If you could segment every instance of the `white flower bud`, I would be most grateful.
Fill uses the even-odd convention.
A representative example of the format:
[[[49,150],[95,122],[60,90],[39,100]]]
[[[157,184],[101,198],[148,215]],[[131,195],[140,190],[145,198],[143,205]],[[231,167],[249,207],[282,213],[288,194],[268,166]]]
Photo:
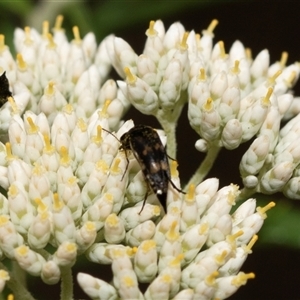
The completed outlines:
[[[9,273],[6,271],[1,269],[0,272],[0,292],[1,294],[4,289],[6,281],[9,281],[10,279]]]
[[[63,267],[69,267],[73,266],[76,261],[77,253],[77,248],[76,244],[68,241],[64,241],[61,245],[58,246],[57,250],[53,255],[53,260],[58,266]]]
[[[125,237],[125,230],[123,220],[120,218],[115,214],[110,214],[106,219],[104,225],[104,235],[105,239],[108,243],[115,244],[122,242]]]
[[[56,284],[57,284],[61,278],[61,272],[59,266],[52,260],[46,261],[43,265],[41,273],[41,277],[44,283],[51,285]]]

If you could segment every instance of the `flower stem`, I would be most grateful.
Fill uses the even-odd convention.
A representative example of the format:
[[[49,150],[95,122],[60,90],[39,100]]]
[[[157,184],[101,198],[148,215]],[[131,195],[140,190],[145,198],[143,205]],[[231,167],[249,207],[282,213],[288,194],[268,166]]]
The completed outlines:
[[[216,146],[212,146],[208,151],[205,158],[200,165],[186,186],[185,187],[184,191],[185,190],[192,184],[197,185],[201,182],[203,181],[203,180],[207,175],[211,169],[216,159],[221,148]]]
[[[72,269],[69,267],[64,267],[66,268],[61,268],[61,294],[60,299],[63,300],[72,300],[73,298],[73,282]]]

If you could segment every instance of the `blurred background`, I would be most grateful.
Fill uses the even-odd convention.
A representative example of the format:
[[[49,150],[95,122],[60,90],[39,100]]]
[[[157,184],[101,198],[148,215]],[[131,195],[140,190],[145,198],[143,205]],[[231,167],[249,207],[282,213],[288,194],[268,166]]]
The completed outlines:
[[[184,25],[187,31],[194,30],[199,33],[209,25],[212,19],[219,19],[219,24],[215,30],[214,43],[224,40],[226,52],[237,38],[247,47],[251,48],[253,57],[266,48],[270,51],[271,63],[280,59],[282,51],[289,52],[288,65],[300,59],[300,26],[299,22],[300,2],[278,1],[187,1],[157,0],[147,1],[139,0],[60,1],[0,1],[0,33],[5,35],[5,40],[13,53],[13,36],[14,28],[29,25],[41,31],[43,21],[47,20],[53,25],[57,14],[64,14],[63,26],[71,39],[73,25],[79,26],[82,37],[91,30],[95,33],[98,43],[107,35],[112,33],[126,40],[138,54],[142,52],[146,38],[145,33],[150,20],[162,19],[166,29],[174,22],[179,21]],[[298,201],[286,199],[280,193],[269,197],[257,195],[258,204],[262,206],[273,200],[278,205],[269,212],[263,228],[259,233],[259,239],[242,269],[245,272],[254,272],[257,277],[239,290],[231,299],[300,299],[300,288],[298,274],[300,263],[300,207]],[[204,156],[195,150],[194,144],[198,137],[188,125],[185,108],[180,119],[177,130],[179,171],[182,182],[187,182]],[[238,169],[240,158],[251,143],[247,143],[235,151],[222,151],[209,176],[220,178],[220,187],[234,182],[242,186]],[[37,299],[58,299],[58,287],[45,285],[39,280],[29,280],[30,287]],[[142,116],[132,108],[125,119],[133,118],[136,123],[146,123],[157,128],[158,124],[154,118]],[[92,268],[83,258],[81,263],[73,273],[77,273],[79,269],[103,278],[103,274],[99,274],[99,267],[94,264]],[[86,297],[78,288],[75,294],[77,299]],[[300,95],[300,82],[294,88],[296,95]]]

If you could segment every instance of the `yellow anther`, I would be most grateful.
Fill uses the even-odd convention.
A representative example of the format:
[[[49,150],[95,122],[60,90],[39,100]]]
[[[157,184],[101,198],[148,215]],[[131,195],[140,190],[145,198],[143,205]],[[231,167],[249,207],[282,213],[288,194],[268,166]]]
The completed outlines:
[[[173,223],[172,223],[170,228],[169,229],[166,234],[166,238],[170,241],[175,241],[179,239],[180,235],[178,231],[178,225],[177,221],[173,221]]]
[[[36,162],[34,165],[33,170],[32,168],[32,173],[33,175],[37,175],[39,176],[43,174],[45,170],[44,171],[44,167],[43,167],[38,163]]]
[[[286,64],[288,57],[288,52],[284,51],[285,52],[282,52],[281,58],[279,63],[282,68],[283,68],[287,65]]]
[[[48,33],[47,37],[48,39],[48,43],[47,47],[50,49],[55,49],[57,45],[56,44],[53,39],[53,37],[51,33]]]
[[[69,183],[67,184],[73,185],[77,183],[78,182],[78,178],[75,176],[71,176],[73,177],[68,178],[67,182]]]
[[[74,111],[74,110],[73,106],[69,103],[65,105],[62,110],[63,110],[64,113],[71,115]]]
[[[200,68],[199,73],[198,80],[201,81],[206,81],[206,73],[204,68]]]
[[[215,271],[213,272],[205,278],[205,283],[209,286],[211,286],[215,285],[215,280],[219,274],[219,272],[217,271]]]
[[[278,70],[274,75],[269,78],[268,77],[268,81],[270,84],[274,84],[276,79],[282,72],[281,70]]]
[[[141,249],[143,252],[147,253],[151,250],[155,248],[156,248],[156,242],[153,240],[148,240],[146,241],[142,244]]]
[[[77,125],[78,128],[83,132],[87,131],[87,125],[83,118],[79,118],[76,125]]]
[[[196,44],[198,49],[201,49],[201,43],[200,45],[201,36],[198,32],[196,35],[195,33]]]
[[[252,60],[252,50],[250,48],[246,48],[245,51],[246,57],[248,60]]]
[[[15,184],[11,184],[8,191],[8,195],[13,198],[17,196],[19,193],[19,191],[16,185]]]
[[[110,99],[106,99],[104,103],[100,112],[100,114],[102,118],[106,118],[108,117],[107,110],[112,101]]]
[[[25,35],[25,39],[24,43],[28,45],[32,44],[33,43],[33,39],[32,41],[31,36],[30,27],[26,26],[24,29]]]
[[[60,149],[60,164],[63,165],[68,166],[70,164],[71,160],[71,159],[68,153],[68,149],[64,146],[63,145]]]
[[[122,279],[125,284],[127,288],[133,287],[137,284],[136,283],[133,279],[132,277],[128,276],[125,275]]]
[[[78,26],[73,26],[72,30],[73,28],[73,32],[74,38],[73,42],[78,43],[76,44],[80,44],[82,41],[80,37],[80,34]]]
[[[262,105],[268,107],[270,104],[270,98],[273,92],[273,88],[271,87],[269,87],[267,93],[265,97],[263,97],[262,101]]]
[[[103,139],[102,138],[102,128],[99,124],[97,127],[97,132],[95,136],[94,134],[91,138],[92,142],[98,145],[101,143]]]
[[[106,172],[109,170],[109,166],[107,164],[104,160],[100,160],[96,162],[95,168],[98,170],[100,170],[105,173]]]
[[[6,49],[5,40],[5,36],[2,34],[0,34],[0,53],[4,51]]]
[[[133,75],[128,67],[125,67],[124,70],[126,76],[126,80],[128,84],[134,84],[136,82],[137,78],[134,74]]]
[[[56,18],[55,23],[54,30],[57,31],[62,30],[63,16],[64,15],[58,15]]]
[[[225,259],[227,255],[228,254],[226,250],[225,250],[220,254],[215,256],[214,258],[217,264],[221,265],[220,266],[224,264],[225,263]]]
[[[45,146],[43,150],[44,153],[52,154],[55,150],[54,146],[52,144],[51,146],[50,139],[50,138],[48,134],[44,134],[43,136],[45,144]]]
[[[26,62],[24,61],[23,56],[19,53],[18,52],[16,59],[17,57],[17,65],[20,70],[26,70],[27,66]]]
[[[220,58],[225,59],[226,57],[226,55],[224,43],[223,41],[219,41],[218,43],[220,50]]]
[[[185,200],[190,202],[195,200],[195,186],[196,185],[192,184],[190,185],[189,185],[187,193],[185,196]]]
[[[198,234],[201,235],[202,235],[206,234],[209,229],[209,227],[208,223],[203,223],[199,228]]]
[[[157,35],[157,31],[154,29],[155,21],[151,20],[153,21],[150,21],[149,27],[146,31],[146,35],[149,37],[155,37]]]
[[[50,96],[52,96],[54,93],[55,92],[54,87],[55,84],[54,81],[50,81],[45,89],[45,95]]]
[[[106,223],[110,226],[113,226],[114,227],[118,225],[119,224],[119,220],[116,214],[114,213],[110,214],[106,219]]]
[[[181,253],[175,257],[172,261],[170,261],[169,265],[174,267],[175,265],[175,267],[179,265],[180,265],[181,261],[184,259],[184,255],[185,254]]]
[[[7,300],[14,300],[14,295],[13,294],[9,294],[7,298]]]
[[[121,170],[119,166],[121,161],[121,159],[120,158],[116,158],[113,162],[111,167],[110,169],[110,173],[116,174],[120,174],[121,172]]]
[[[263,219],[267,218],[267,216],[266,212],[272,208],[276,205],[275,202],[270,202],[270,203],[263,207],[257,207],[257,209],[256,210]]]
[[[24,256],[26,256],[27,255],[29,251],[29,247],[25,246],[26,245],[23,245],[19,246],[17,249],[16,247],[16,251],[17,251],[19,255]]]
[[[6,160],[9,161],[13,161],[11,160],[18,158],[12,154],[11,147],[11,145],[8,141],[5,145],[6,151]]]
[[[88,221],[84,224],[85,229],[90,232],[92,232],[96,231],[96,227],[94,222]]]
[[[128,247],[126,250],[126,254],[131,257],[135,255],[137,253],[138,249],[137,247],[131,247],[133,248]]]
[[[172,282],[172,277],[170,275],[166,274],[162,276],[162,281],[166,283],[168,283]]]
[[[38,212],[41,213],[42,213],[48,210],[48,206],[39,198],[35,198],[34,201],[38,206]]]
[[[207,32],[212,34],[215,28],[218,24],[219,23],[217,19],[213,19],[209,25],[206,31],[207,31]]]
[[[226,238],[226,240],[230,243],[231,243],[235,242],[237,238],[244,234],[245,233],[241,230],[238,231],[234,234],[232,235],[228,235]]]
[[[214,107],[213,102],[213,100],[210,96],[203,105],[202,107],[204,111],[208,112],[212,111]]]
[[[152,211],[152,215],[155,216],[159,216],[161,213],[161,209],[158,205],[154,205],[152,208],[153,210]]]
[[[177,161],[173,160],[172,162],[171,160],[170,169],[171,177],[174,178],[178,178],[178,173],[177,169],[178,165]]]
[[[245,285],[246,284],[248,279],[252,279],[255,278],[255,274],[254,273],[250,273],[246,274],[242,272],[240,272],[231,282],[231,284],[236,286],[238,287],[242,285]]]
[[[58,193],[54,193],[53,196],[53,210],[57,212],[61,210],[64,207],[64,203],[61,201],[59,199]]]
[[[112,194],[110,193],[105,193],[105,201],[110,202],[108,203],[113,203],[114,198]]]
[[[45,20],[42,25],[42,35],[44,38],[48,38],[49,30],[49,22],[46,20]]]
[[[181,41],[179,45],[179,49],[184,51],[188,49],[187,40],[189,33],[190,32],[185,32]]]
[[[0,226],[2,226],[6,225],[9,221],[9,217],[6,215],[0,215]]]
[[[66,244],[65,249],[66,250],[70,253],[72,253],[76,251],[77,249],[77,247],[75,243],[70,242]]]
[[[249,245],[243,245],[243,249],[245,253],[250,254],[252,253],[252,248],[258,239],[258,236],[256,235],[254,235],[248,244]]]
[[[240,63],[239,60],[235,60],[235,62],[233,68],[231,68],[232,73],[237,74],[239,74],[240,73],[239,64]]]
[[[39,130],[38,126],[35,125],[31,117],[27,117],[27,119],[26,119],[28,123],[29,127],[28,130],[28,134],[36,134]]]

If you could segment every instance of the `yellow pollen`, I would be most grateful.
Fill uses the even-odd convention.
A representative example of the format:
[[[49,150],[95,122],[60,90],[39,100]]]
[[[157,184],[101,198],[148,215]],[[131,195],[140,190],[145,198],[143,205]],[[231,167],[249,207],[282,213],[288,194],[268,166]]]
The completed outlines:
[[[121,161],[121,159],[120,158],[116,158],[112,164],[111,168],[110,169],[111,173],[118,174],[122,171],[121,170],[119,166],[119,165]]]
[[[6,49],[5,40],[5,36],[2,34],[0,34],[0,53],[4,51]]]
[[[55,49],[57,45],[56,44],[53,39],[53,37],[51,33],[48,33],[47,35],[48,41],[48,45],[46,46],[50,49]]]
[[[133,75],[128,67],[125,67],[124,70],[126,77],[126,79],[127,83],[132,85],[133,84],[136,82],[137,78],[134,74]]]
[[[27,255],[29,251],[29,247],[25,246],[26,245],[22,245],[20,246],[15,250],[17,251],[19,255],[24,256],[26,256]]]
[[[74,110],[73,106],[69,103],[67,104],[63,107],[63,112],[64,112],[70,115],[74,112]]]
[[[205,278],[205,283],[209,286],[211,286],[215,285],[215,280],[219,274],[219,272],[217,271],[215,271],[213,272]]]
[[[6,225],[9,221],[9,217],[6,215],[0,215],[0,226],[2,226]]]
[[[13,294],[9,294],[7,298],[7,300],[14,300],[14,295]]]
[[[213,100],[210,96],[203,105],[202,107],[204,111],[208,112],[212,111],[214,107],[213,102]]]
[[[54,146],[52,146],[50,142],[50,138],[48,134],[44,134],[43,137],[44,138],[45,146],[43,150],[44,153],[52,154],[55,150]]]
[[[137,253],[138,248],[137,247],[133,247],[133,248],[128,247],[126,250],[126,254],[131,257]]]
[[[78,26],[73,26],[73,32],[74,38],[73,42],[77,43],[78,44],[82,43],[81,42],[80,34]]]
[[[39,198],[35,198],[34,201],[38,206],[38,210],[40,214],[41,213],[48,210],[47,204],[46,206],[45,203]]]
[[[0,271],[0,278],[1,280],[5,280],[6,281],[10,279],[9,273],[6,271],[2,269]]]
[[[235,205],[236,195],[235,191],[230,191],[227,196],[227,202],[231,205]]]
[[[64,203],[61,201],[59,199],[58,193],[54,193],[53,196],[53,207],[54,211],[58,212],[59,211],[64,207]]]
[[[248,244],[249,245],[243,245],[243,249],[245,253],[250,254],[252,253],[252,248],[258,239],[258,236],[256,235],[254,235]]]
[[[56,18],[54,29],[56,31],[62,30],[63,16],[64,15],[58,15]]]
[[[157,31],[154,29],[155,21],[152,20],[151,22],[150,20],[149,27],[146,31],[146,35],[149,37],[153,37],[157,36]]]
[[[103,105],[100,113],[101,117],[106,118],[108,117],[107,110],[112,101],[110,99],[106,99]]]
[[[41,175],[44,173],[44,169],[43,168],[40,164],[36,162],[34,165],[32,172],[32,174],[40,176]]]
[[[105,201],[110,202],[108,203],[113,203],[114,198],[112,194],[110,193],[105,193]]]
[[[198,80],[201,81],[206,81],[206,73],[204,68],[201,68],[199,72]]]
[[[17,158],[17,157],[12,154],[11,149],[11,145],[8,141],[5,145],[6,151],[6,160],[9,161],[10,161]]]
[[[38,126],[35,125],[31,117],[27,117],[27,121],[29,125],[28,132],[28,134],[35,134],[37,133],[39,129]]]
[[[250,48],[246,48],[245,51],[246,57],[248,60],[252,60],[252,52]]]
[[[96,227],[94,222],[88,221],[84,224],[84,228],[85,227],[87,231],[92,232],[96,230]]]
[[[166,274],[162,276],[162,281],[166,283],[170,283],[172,281],[172,277],[170,275]]]
[[[280,70],[278,70],[274,75],[269,78],[268,77],[268,82],[271,84],[275,84],[275,82],[276,78],[283,72]]]
[[[284,51],[285,52],[282,52],[281,58],[279,63],[281,67],[282,68],[283,68],[287,65],[286,64],[288,57],[288,52]]]
[[[267,93],[265,97],[263,97],[262,101],[262,105],[268,107],[270,104],[270,98],[273,92],[273,88],[269,87]]]
[[[201,235],[202,235],[206,234],[209,228],[208,223],[203,223],[199,228],[198,234]]]
[[[237,74],[239,74],[240,73],[239,64],[240,63],[239,60],[235,60],[234,67],[231,69],[232,73]]]
[[[76,251],[77,249],[77,247],[75,243],[72,243],[70,242],[66,244],[65,249],[67,251],[70,253],[72,253]]]
[[[186,42],[187,42],[187,37],[188,39],[189,32],[185,32],[181,41],[179,45],[179,49],[183,51],[186,51],[188,48],[188,46]]]
[[[213,33],[213,32],[215,28],[218,24],[219,23],[217,19],[213,19],[207,29],[207,32],[212,33]]]
[[[64,146],[63,145],[60,149],[60,163],[63,165],[67,165],[65,166],[69,165],[70,161],[71,163],[71,158],[69,157],[67,148]]]
[[[193,202],[195,197],[195,186],[196,185],[193,184],[189,185],[187,193],[185,197],[185,200],[188,201]]]
[[[127,288],[128,286],[128,288],[131,287],[135,286],[135,281],[129,276],[125,276],[124,275],[123,280],[125,284]]]
[[[49,30],[49,22],[46,20],[45,20],[42,25],[42,35],[44,38],[48,38]]]
[[[178,177],[178,173],[177,169],[178,165],[177,161],[173,160],[175,161],[171,161],[171,165],[170,170],[171,176],[172,178],[176,178]]]
[[[184,259],[184,255],[185,254],[181,253],[175,257],[172,261],[170,261],[169,265],[175,267],[179,265],[180,265],[181,261]]]
[[[270,202],[270,203],[263,207],[257,207],[257,209],[256,210],[263,219],[266,219],[267,217],[266,211],[270,210],[272,208],[276,205],[275,202]]]
[[[106,222],[109,226],[114,227],[118,225],[119,224],[119,220],[116,214],[114,213],[111,214],[107,217]]]
[[[158,205],[154,205],[152,208],[152,215],[155,216],[159,216],[161,214],[161,210],[159,206]]]
[[[250,273],[246,274],[242,272],[241,272],[235,276],[235,277],[231,282],[231,284],[236,286],[238,287],[242,285],[245,285],[246,284],[248,279],[253,279],[255,278],[255,274],[254,273]]]
[[[106,172],[109,170],[109,166],[107,164],[104,160],[100,160],[96,162],[96,166],[95,166],[97,170],[100,170],[105,173]]]
[[[225,259],[227,255],[227,251],[225,249],[221,254],[217,255],[214,257],[217,264],[221,265],[220,266],[224,264],[225,263]]]
[[[24,29],[25,35],[25,39],[24,43],[28,45],[32,44],[33,42],[32,38],[31,40],[30,32],[30,30],[31,32],[30,27],[26,26]]]
[[[201,40],[201,36],[198,32],[196,35],[195,33],[195,37],[198,50],[199,49],[201,49],[200,40]]]
[[[45,90],[45,95],[50,96],[52,96],[54,93],[54,84],[56,84],[52,81],[50,81],[47,86]]]
[[[79,118],[76,125],[77,125],[78,128],[83,132],[87,131],[87,125],[83,118]]]
[[[142,244],[141,249],[143,252],[147,253],[151,250],[155,248],[156,248],[156,242],[153,240],[148,240],[146,241]]]
[[[220,57],[223,59],[227,58],[226,57],[226,55],[224,43],[225,42],[221,41],[219,42],[218,43],[218,44],[220,48]]]
[[[70,177],[68,180],[67,180],[70,185],[73,185],[77,183],[78,181],[77,177],[75,176]]]
[[[17,57],[17,65],[20,70],[26,70],[27,66],[26,62],[24,61],[23,56],[19,53],[18,52],[16,59]]]
[[[180,236],[178,230],[178,226],[176,225],[178,225],[177,221],[173,221],[173,223],[171,225],[170,229],[168,230],[166,234],[166,238],[170,241],[174,241],[178,240]]]
[[[232,235],[228,235],[226,238],[226,240],[230,243],[231,243],[235,242],[237,238],[244,234],[245,233],[241,230],[238,231],[234,234]]]
[[[98,145],[102,142],[102,128],[99,124],[97,127],[97,132],[95,136],[94,134],[91,138],[92,142]]]
[[[13,185],[10,185],[8,192],[8,195],[13,198],[17,196],[19,193],[19,191],[15,184],[11,184]]]

